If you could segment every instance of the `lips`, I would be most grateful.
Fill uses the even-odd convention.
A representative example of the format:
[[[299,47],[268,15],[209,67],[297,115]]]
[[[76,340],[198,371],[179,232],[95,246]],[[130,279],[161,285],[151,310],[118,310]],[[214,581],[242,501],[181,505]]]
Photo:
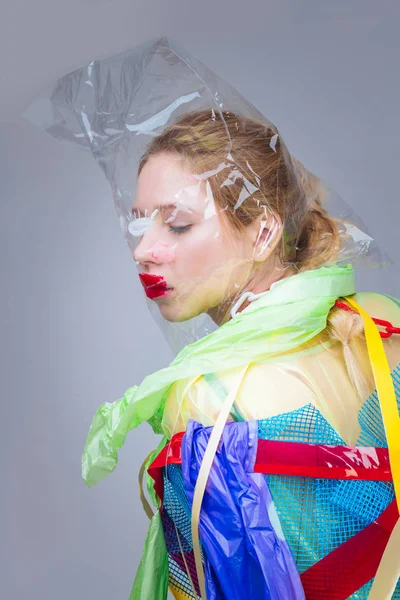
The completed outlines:
[[[146,294],[149,299],[155,299],[165,295],[171,288],[168,288],[165,279],[161,276],[150,274],[140,274],[139,276],[142,284],[144,288]]]

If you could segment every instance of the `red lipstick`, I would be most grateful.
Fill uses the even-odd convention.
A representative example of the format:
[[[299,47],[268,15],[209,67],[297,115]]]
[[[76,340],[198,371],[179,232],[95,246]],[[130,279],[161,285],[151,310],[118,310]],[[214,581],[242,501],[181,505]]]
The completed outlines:
[[[168,288],[165,279],[161,276],[150,274],[139,274],[140,279],[143,286],[146,294],[149,299],[155,299],[165,295],[170,288]]]

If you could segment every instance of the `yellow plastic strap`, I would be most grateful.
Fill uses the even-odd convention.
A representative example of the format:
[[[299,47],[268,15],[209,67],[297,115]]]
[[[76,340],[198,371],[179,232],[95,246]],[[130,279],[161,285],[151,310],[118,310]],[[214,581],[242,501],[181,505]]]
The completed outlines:
[[[347,302],[358,311],[363,320],[366,342],[379,399],[388,446],[388,450],[396,500],[400,513],[400,418],[397,406],[397,401],[390,370],[379,331],[371,317],[350,297],[346,297]],[[400,574],[400,519],[398,519],[389,539],[382,557],[369,594],[369,600],[390,600],[396,587]]]
[[[249,366],[246,366],[239,374],[235,385],[232,386],[224,402],[212,431],[200,468],[195,488],[193,502],[191,520],[191,527],[193,547],[196,568],[200,591],[200,596],[203,600],[207,599],[205,583],[204,572],[201,558],[199,536],[199,523],[201,507],[205,491],[206,486],[214,459],[223,431],[244,376]]]

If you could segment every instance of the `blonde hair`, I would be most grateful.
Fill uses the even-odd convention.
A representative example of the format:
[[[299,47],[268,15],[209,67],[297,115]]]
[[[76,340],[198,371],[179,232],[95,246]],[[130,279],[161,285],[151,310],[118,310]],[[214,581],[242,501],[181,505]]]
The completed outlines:
[[[330,217],[323,207],[326,192],[322,182],[289,153],[275,126],[253,120],[229,111],[215,112],[210,109],[185,114],[151,141],[139,164],[139,174],[151,156],[163,153],[175,155],[186,162],[198,173],[210,174],[207,178],[215,202],[225,213],[233,227],[242,230],[268,209],[282,224],[282,243],[275,249],[283,266],[291,266],[298,272],[318,267],[336,259],[340,240],[337,220]],[[350,380],[361,398],[365,398],[367,384],[349,343],[352,337],[363,335],[362,322],[357,316],[344,311],[332,310],[328,318],[327,331],[330,337],[342,343],[345,362]],[[246,200],[240,204],[240,198],[244,188],[246,192]]]
[[[330,338],[339,342],[342,344],[344,359],[349,377],[353,386],[361,400],[365,400],[371,391],[371,385],[373,381],[372,372],[368,374],[364,373],[359,364],[351,346],[354,341],[358,338],[363,339],[365,344],[364,328],[362,318],[357,314],[334,308],[330,312],[328,316],[328,321],[327,332]]]

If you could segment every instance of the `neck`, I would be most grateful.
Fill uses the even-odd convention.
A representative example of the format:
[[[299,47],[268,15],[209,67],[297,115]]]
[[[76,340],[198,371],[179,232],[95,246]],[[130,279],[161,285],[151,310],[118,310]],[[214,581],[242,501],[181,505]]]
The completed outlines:
[[[249,279],[246,284],[242,286],[241,290],[216,306],[208,310],[208,314],[219,327],[231,319],[231,310],[234,305],[243,294],[245,292],[251,292],[256,295],[270,290],[271,285],[294,274],[293,269],[284,269],[283,267],[279,269],[276,268],[267,276]],[[240,307],[237,312],[238,313],[242,312],[250,303],[247,298]]]

